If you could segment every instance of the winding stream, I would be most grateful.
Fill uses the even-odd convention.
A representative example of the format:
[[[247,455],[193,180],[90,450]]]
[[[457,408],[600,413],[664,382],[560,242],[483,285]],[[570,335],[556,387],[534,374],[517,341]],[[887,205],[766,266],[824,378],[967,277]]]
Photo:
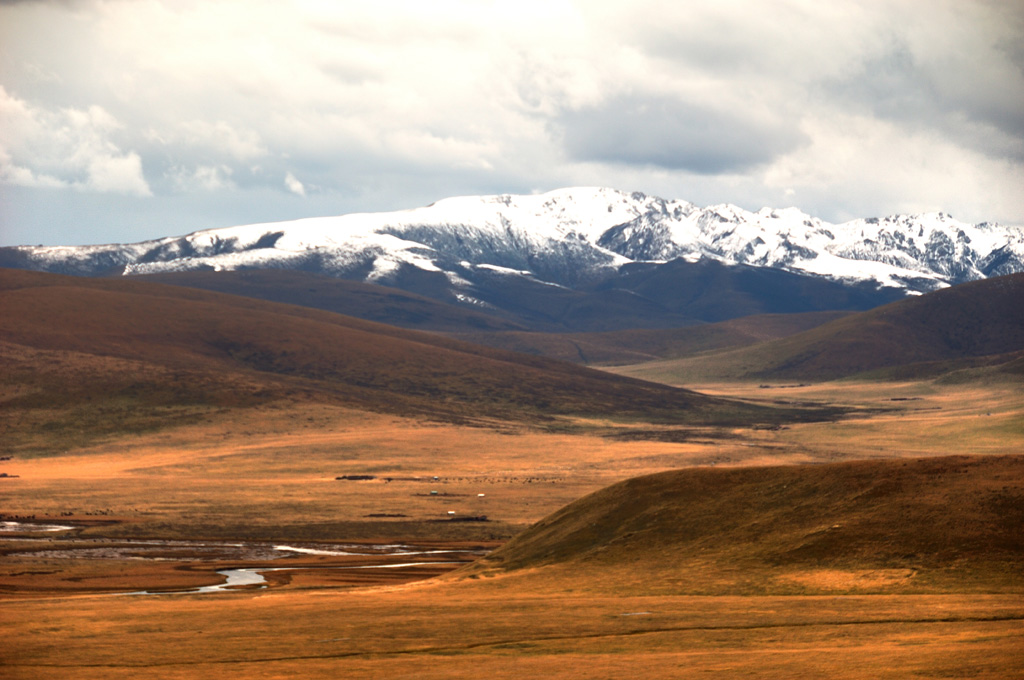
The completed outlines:
[[[76,527],[62,525],[50,524],[26,523],[15,521],[2,521],[0,524],[0,532],[19,533],[40,533],[64,531],[73,529]]]
[[[364,569],[405,568],[420,566],[432,566],[442,564],[464,564],[464,561],[434,561],[426,562],[393,563],[347,566],[319,567],[298,566],[292,567],[260,567],[217,570],[217,574],[223,575],[226,579],[225,583],[196,588],[170,591],[135,591],[121,594],[124,595],[163,595],[202,594],[252,588],[263,589],[268,587],[263,573],[274,571],[284,571],[306,569],[351,570]],[[460,552],[458,551],[441,551],[445,552]]]
[[[87,538],[62,536],[13,536],[0,538],[4,544],[19,546],[10,554],[27,553],[37,559],[165,561],[197,566],[206,563],[254,563],[285,561],[305,557],[304,563],[285,566],[251,566],[217,569],[216,573],[224,578],[224,583],[176,590],[144,590],[116,593],[124,595],[206,594],[264,589],[270,586],[263,574],[272,571],[398,569],[464,564],[491,551],[485,549],[428,547],[401,543],[385,544],[361,543],[316,543],[274,544],[270,543],[141,539]],[[57,532],[76,528],[57,525],[5,521],[0,529],[9,533],[40,533]],[[310,563],[309,558],[341,558],[354,564]],[[407,561],[411,557],[422,557],[423,561]],[[452,558],[431,559],[445,554]]]

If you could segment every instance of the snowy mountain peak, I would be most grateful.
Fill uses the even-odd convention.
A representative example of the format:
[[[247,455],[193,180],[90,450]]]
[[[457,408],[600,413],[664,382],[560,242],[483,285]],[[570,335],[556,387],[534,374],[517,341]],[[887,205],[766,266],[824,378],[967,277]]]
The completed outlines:
[[[571,287],[603,279],[627,263],[709,258],[725,263],[769,268],[852,282],[867,282],[919,292],[955,283],[1024,270],[1024,234],[992,223],[965,224],[942,212],[863,219],[832,225],[793,207],[750,211],[726,203],[702,208],[691,203],[598,187],[580,187],[530,195],[465,196],[444,199],[425,207],[387,213],[364,213],[215,229],[134,244],[74,247],[23,247],[0,249],[0,264],[76,274],[140,274],[195,269],[294,268],[389,284],[410,270],[445,276],[455,286],[471,287],[474,275],[528,276],[536,281]]]

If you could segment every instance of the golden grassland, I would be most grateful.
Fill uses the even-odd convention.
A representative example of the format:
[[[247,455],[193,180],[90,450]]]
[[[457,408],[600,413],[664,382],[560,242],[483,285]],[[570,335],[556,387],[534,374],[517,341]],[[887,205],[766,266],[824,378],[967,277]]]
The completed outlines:
[[[846,405],[862,409],[865,415],[831,422],[801,424],[782,431],[757,432],[760,444],[812,451],[826,461],[831,450],[833,459],[906,457],[959,454],[980,455],[1022,452],[1024,440],[1024,390],[1019,384],[1000,382],[988,385],[967,384],[945,386],[927,382],[834,382],[791,387],[720,383],[698,385],[696,389],[709,394],[725,395],[752,400],[785,401],[808,401]]]
[[[627,480],[580,499],[534,525],[464,571],[467,575],[511,574],[537,588],[541,583],[564,584],[575,574],[588,574],[574,589],[578,592],[629,595],[669,595],[692,594],[737,595],[840,593],[1021,593],[1024,581],[1024,456],[961,456],[845,462],[823,465],[682,469]]]
[[[486,516],[503,527],[494,538],[502,538],[590,492],[626,478],[674,468],[705,465],[760,465],[936,455],[1017,453],[1024,436],[1024,394],[1012,387],[944,387],[915,383],[834,384],[768,389],[747,385],[701,385],[702,391],[754,400],[840,403],[860,410],[838,422],[792,424],[774,429],[650,426],[578,419],[573,432],[559,434],[506,424],[499,428],[455,426],[314,404],[280,405],[237,411],[193,425],[124,437],[57,455],[0,462],[0,471],[19,477],[1,480],[5,513],[57,517],[63,514],[124,519],[120,524],[88,528],[84,535],[282,539],[303,528],[319,531],[321,539],[373,538],[367,534],[330,536],[323,531],[333,524],[365,524],[369,514],[405,515],[406,524],[444,517],[447,511]],[[345,474],[369,474],[379,479],[365,482],[345,482],[334,479]],[[630,440],[637,433],[663,441]]]
[[[10,631],[3,650],[6,678],[186,678],[385,677],[389,678],[538,677],[566,678],[799,677],[878,678],[1011,677],[1024,661],[1023,603],[1018,599],[986,595],[749,597],[654,597],[580,596],[503,587],[499,578],[492,582],[430,582],[395,588],[206,596],[108,598],[87,597],[3,603]]]
[[[223,562],[59,559],[34,557],[22,541],[0,541],[0,660],[5,678],[121,678],[438,677],[676,677],[1011,678],[1024,667],[1024,590],[1011,574],[994,581],[953,583],[940,579],[922,590],[902,568],[790,568],[746,583],[741,564],[661,564],[650,570],[527,569],[509,573],[452,573],[427,581],[388,585],[385,579],[335,580],[311,569],[330,561],[306,557],[294,564],[311,567],[262,591],[191,595],[121,596],[101,591],[214,584]],[[402,540],[491,547],[586,494],[627,478],[681,467],[804,464],[871,458],[1019,454],[1024,435],[1024,394],[1015,386],[944,386],[922,383],[836,383],[799,387],[724,384],[700,386],[707,392],[760,401],[808,401],[855,407],[855,416],[832,423],[798,423],[774,429],[672,427],[577,419],[573,430],[562,434],[522,427],[466,427],[305,403],[218,412],[198,423],[114,438],[51,456],[0,462],[0,495],[5,514],[80,520],[77,541],[149,538],[272,541]],[[489,522],[440,523],[449,512],[488,516]],[[375,474],[372,481],[337,481],[344,474]],[[701,595],[703,585],[715,579],[725,587]]]

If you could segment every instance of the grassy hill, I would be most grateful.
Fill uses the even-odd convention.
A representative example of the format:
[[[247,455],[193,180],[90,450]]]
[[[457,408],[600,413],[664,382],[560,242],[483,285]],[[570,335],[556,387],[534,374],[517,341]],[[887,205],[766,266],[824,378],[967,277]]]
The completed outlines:
[[[433,334],[410,331],[317,310],[131,279],[88,279],[0,269],[0,345],[6,368],[1,384],[8,428],[19,429],[18,414],[33,413],[28,420],[63,437],[153,427],[194,416],[196,409],[243,407],[280,399],[323,401],[369,410],[470,422],[492,419],[540,424],[560,415],[588,415],[699,424],[748,424],[802,416],[704,396],[693,392],[606,374],[563,362],[477,346]]]
[[[140,280],[194,288],[319,309],[409,329],[442,332],[471,343],[586,364],[622,364],[685,356],[708,350],[744,346],[797,333],[843,316],[849,312],[833,311],[757,315],[710,324],[670,312],[667,308],[646,309],[639,297],[619,292],[620,305],[614,292],[606,292],[595,302],[587,293],[559,289],[531,303],[512,301],[517,295],[506,290],[506,310],[495,308],[485,311],[444,302],[396,288],[340,279],[295,270],[245,270],[228,272],[194,271],[142,276]],[[632,322],[639,326],[652,325],[651,317],[659,316],[658,328],[578,333],[559,332],[564,322],[572,326],[577,315],[606,315],[607,325],[618,326]],[[684,327],[664,328],[673,323]]]
[[[427,272],[412,266],[401,266],[392,285],[385,286],[347,280],[296,270],[191,271],[142,276],[147,280],[323,309],[405,328],[456,333],[513,330],[543,332],[603,331],[630,328],[666,328],[702,323],[697,318],[668,308],[663,304],[623,289],[579,290],[549,285],[529,278],[511,277],[495,272],[478,271],[472,293],[485,301],[473,305],[460,301],[448,278],[440,272]]]
[[[847,590],[925,589],[955,582],[958,588],[1021,588],[1024,559],[1024,460],[1017,456],[870,461],[810,466],[679,470],[628,480],[587,496],[534,525],[474,567],[475,573],[518,572],[537,579],[547,572],[555,581],[569,573],[584,574],[600,588],[660,592]]]
[[[670,329],[642,329],[597,333],[540,333],[513,331],[454,333],[454,337],[474,343],[590,365],[617,365],[690,356],[702,352],[747,346],[798,333],[850,314],[842,311],[826,311],[789,314],[760,314],[716,323],[696,325]]]
[[[148,280],[318,308],[408,328],[456,333],[507,331],[551,333],[603,333],[636,329],[672,329],[755,315],[779,315],[847,310],[864,310],[905,297],[901,291],[862,284],[851,286],[819,278],[757,267],[729,266],[708,259],[692,263],[680,259],[666,264],[634,263],[600,281],[577,289],[555,286],[527,277],[511,276],[484,268],[473,270],[471,288],[455,287],[444,273],[400,266],[386,287],[294,270],[191,271],[142,276]],[[468,293],[477,301],[470,305],[465,297]]]
[[[850,315],[796,335],[753,346],[637,368],[631,375],[659,376],[669,382],[726,379],[755,380],[827,380],[855,376],[884,379],[932,378],[962,370],[991,375],[1001,372],[1019,376],[1024,340],[1024,274],[1017,274],[968,283]]]
[[[472,306],[457,299],[448,279],[440,272],[425,272],[414,267],[400,267],[394,286],[383,286],[293,270],[194,271],[147,275],[138,278],[156,282],[202,289],[326,310],[410,329],[457,333],[516,331],[552,333],[643,327],[661,328],[700,323],[697,319],[667,309],[662,305],[623,290],[583,291],[547,285],[533,280],[483,272],[478,275],[479,288],[473,292],[487,298],[486,304]]]
[[[504,317],[500,313],[492,314],[446,303],[399,289],[335,278],[303,271],[270,269],[221,272],[197,271],[147,275],[139,278],[148,281],[195,288],[314,308],[405,328],[434,331],[466,332],[527,330],[526,326]]]

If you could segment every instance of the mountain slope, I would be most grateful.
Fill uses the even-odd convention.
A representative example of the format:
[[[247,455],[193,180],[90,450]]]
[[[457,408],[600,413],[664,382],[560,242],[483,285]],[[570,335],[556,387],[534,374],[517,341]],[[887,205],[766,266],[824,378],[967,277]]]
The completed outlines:
[[[992,224],[968,225],[941,213],[859,220],[833,226],[794,209],[749,212],[728,204],[701,208],[689,203],[599,188],[573,188],[532,196],[493,196],[450,198],[420,209],[389,213],[347,215],[218,229],[135,244],[73,247],[20,247],[0,249],[0,265],[86,275],[139,274],[202,269],[290,268],[400,286],[402,276],[428,277],[445,284],[466,303],[487,302],[473,293],[496,276],[577,289],[601,282],[629,263],[708,260],[774,269],[850,283],[867,283],[903,291],[926,291],[954,283],[1024,270],[1024,233]]]
[[[857,462],[814,466],[679,470],[628,480],[582,498],[534,525],[470,569],[470,573],[546,569],[582,575],[578,587],[590,582],[622,590],[634,583],[648,593],[784,590],[830,581],[833,588],[927,587],[951,579],[960,589],[985,581],[1007,587],[1024,566],[1024,458],[1018,456],[962,457]]]
[[[159,410],[244,406],[284,399],[312,400],[371,410],[465,421],[499,420],[543,424],[560,415],[596,415],[677,422],[739,424],[794,416],[591,370],[567,363],[476,346],[432,334],[409,331],[317,310],[129,279],[88,279],[0,269],[0,349],[4,356],[5,418],[24,408],[37,413],[64,409],[81,413],[72,419],[49,420],[55,428],[111,429],[114,423],[144,417],[152,425]]]
[[[661,264],[639,263],[623,266],[616,277],[603,282],[599,287],[613,287],[627,290],[644,299],[650,300],[670,311],[708,322],[715,322],[757,314],[777,314],[845,310],[865,310],[906,297],[903,289],[880,287],[868,282],[843,283],[778,269],[740,264],[725,264],[713,259],[701,259],[693,263],[681,258]]]
[[[528,330],[515,316],[496,310],[487,310],[441,302],[432,298],[395,288],[346,280],[308,272],[276,269],[220,272],[192,271],[149,275],[138,278],[157,283],[195,288],[269,301],[308,307],[409,329],[455,332]]]
[[[544,284],[530,277],[483,270],[476,275],[472,302],[467,302],[443,275],[407,267],[396,274],[395,287],[358,282],[302,271],[274,269],[230,271],[191,271],[144,275],[142,279],[318,308],[403,327],[446,332],[521,330],[547,333],[619,331],[629,329],[671,329],[755,314],[819,312],[829,310],[864,310],[904,296],[895,289],[872,290],[870,286],[850,286],[787,272],[744,266],[728,266],[709,260],[692,263],[680,260],[662,265],[629,265],[600,283],[575,289]]]
[[[795,334],[845,316],[849,312],[809,312],[800,314],[753,315],[716,323],[690,326],[672,329],[642,329],[597,333],[544,333],[513,331],[483,331],[456,333],[455,337],[473,343],[589,365],[613,366],[689,356],[703,352],[747,346]]]
[[[1024,348],[1024,274],[1014,274],[956,286],[848,316],[799,334],[750,347],[718,353],[649,368],[680,379],[808,379],[812,380],[833,379],[874,372],[879,377],[906,377],[944,373],[962,367],[1014,361]],[[646,372],[642,366],[636,373]]]

